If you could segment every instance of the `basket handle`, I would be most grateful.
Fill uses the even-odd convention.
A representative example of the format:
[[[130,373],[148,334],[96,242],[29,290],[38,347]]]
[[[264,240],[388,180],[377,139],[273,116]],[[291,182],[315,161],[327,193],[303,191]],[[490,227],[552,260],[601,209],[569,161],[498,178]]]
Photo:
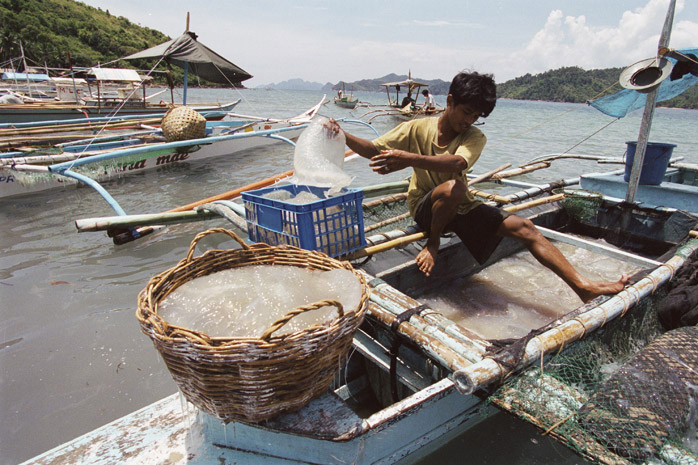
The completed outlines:
[[[324,300],[298,307],[296,309],[292,310],[272,324],[259,338],[267,342],[273,333],[282,327],[295,316],[305,312],[318,309],[330,305],[337,307],[339,317],[345,316],[344,315],[343,305],[337,300]]]
[[[185,261],[188,262],[192,259],[194,252],[196,246],[200,240],[209,235],[216,233],[222,233],[226,234],[236,241],[245,249],[251,248],[238,236],[232,231],[222,228],[213,228],[208,230],[198,233],[192,241],[189,248]]]

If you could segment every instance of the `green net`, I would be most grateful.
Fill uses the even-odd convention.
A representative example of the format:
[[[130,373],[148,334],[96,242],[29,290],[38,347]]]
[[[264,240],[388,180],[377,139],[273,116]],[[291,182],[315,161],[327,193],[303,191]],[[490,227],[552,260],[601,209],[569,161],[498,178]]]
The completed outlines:
[[[698,464],[696,456],[695,403],[698,398],[698,328],[689,326],[663,334],[653,304],[645,301],[624,318],[612,322],[586,339],[577,342],[561,353],[547,358],[543,366],[532,367],[509,380],[490,397],[491,402],[531,422],[593,463],[618,464]]]
[[[600,192],[589,191],[581,189],[565,188],[553,190],[553,193],[558,194],[562,193],[566,197],[562,200],[561,204],[565,210],[570,216],[578,221],[585,221],[596,216],[597,212],[603,201],[603,196]]]
[[[407,227],[415,223],[409,214],[405,194],[395,194],[366,202],[362,205],[363,210],[365,229],[366,235],[377,234],[393,230]]]

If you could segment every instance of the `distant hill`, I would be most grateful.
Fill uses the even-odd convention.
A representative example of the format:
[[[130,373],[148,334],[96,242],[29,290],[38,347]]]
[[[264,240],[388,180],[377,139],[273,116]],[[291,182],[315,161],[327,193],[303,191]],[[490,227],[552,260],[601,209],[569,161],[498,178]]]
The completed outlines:
[[[612,93],[621,89],[617,79],[624,68],[612,68],[592,70],[584,70],[578,67],[565,67],[534,75],[528,74],[496,85],[498,97],[525,100],[539,100],[576,103],[584,103],[600,96],[603,92]],[[380,78],[362,80],[344,84],[345,88],[360,91],[384,92],[385,88],[380,85],[387,82],[403,81],[407,79],[406,75],[389,74]],[[673,99],[659,103],[658,106],[693,109],[698,109],[698,84],[683,94]],[[427,80],[415,77],[413,80],[429,84],[429,90],[436,95],[447,95],[451,81],[435,80]],[[342,81],[331,88],[337,90],[342,88]]]
[[[20,56],[20,41],[29,63],[41,70],[45,67],[52,68],[85,67],[108,62],[171,39],[161,32],[134,24],[127,18],[113,15],[107,10],[92,7],[73,0],[0,0],[0,64]],[[597,97],[599,93],[610,88],[614,91],[620,89],[617,81],[622,68],[584,70],[578,67],[566,67],[534,75],[529,74],[498,84],[498,96],[503,98],[571,102],[581,103]],[[388,74],[383,77],[336,84],[309,82],[297,78],[259,87],[279,89],[335,92],[344,86],[346,91],[386,92],[380,84],[405,80],[407,75]],[[698,109],[698,85],[670,101],[660,102],[661,106]],[[450,82],[438,79],[430,80],[413,77],[414,80],[428,84],[431,92],[437,95],[447,95]],[[117,66],[151,68],[155,60],[132,63],[118,62]],[[172,66],[175,83],[182,83],[183,71],[179,67]],[[208,85],[205,81],[194,80],[189,85]],[[164,84],[164,77],[156,75],[159,84]]]
[[[106,63],[164,42],[172,38],[156,30],[134,24],[125,17],[113,15],[108,11],[71,0],[0,0],[0,63],[7,63],[22,56],[22,48],[29,66],[42,73],[45,68],[56,71],[72,67],[88,67]],[[157,60],[140,60],[135,62],[117,62],[114,67],[151,69]],[[172,72],[175,83],[183,83],[183,69],[173,65]],[[166,82],[164,75],[154,74],[156,81],[161,85]],[[194,81],[204,85],[210,84],[202,80]],[[17,61],[14,68],[23,71]]]
[[[578,67],[566,67],[535,75],[527,74],[498,85],[498,97],[528,100],[540,100],[579,103],[583,103],[603,95],[612,93],[622,89],[617,79],[624,68],[612,68],[592,70],[584,70]],[[657,106],[679,108],[698,109],[698,86],[693,86],[692,88],[675,98],[667,101],[659,102]]]
[[[310,82],[297,78],[284,81],[275,84],[275,83],[258,86],[256,88],[276,89],[281,90],[298,90],[321,91],[332,87],[332,83],[323,84],[315,82]]]
[[[168,36],[156,30],[139,26],[124,17],[111,15],[108,10],[104,11],[72,0],[0,0],[0,60],[4,61],[21,56],[20,42],[27,58],[36,65],[52,68],[66,68],[70,65],[85,67],[107,62],[142,50],[168,40]],[[70,52],[70,63],[67,57]]]
[[[399,75],[392,73],[382,77],[373,79],[368,79],[352,82],[343,82],[341,81],[332,87],[332,90],[338,90],[342,88],[343,83],[346,90],[377,92],[385,92],[385,87],[382,87],[381,84],[392,82],[400,82],[408,79],[408,75]],[[427,80],[413,77],[412,80],[428,84],[431,92],[436,95],[447,95],[450,81],[436,80]]]

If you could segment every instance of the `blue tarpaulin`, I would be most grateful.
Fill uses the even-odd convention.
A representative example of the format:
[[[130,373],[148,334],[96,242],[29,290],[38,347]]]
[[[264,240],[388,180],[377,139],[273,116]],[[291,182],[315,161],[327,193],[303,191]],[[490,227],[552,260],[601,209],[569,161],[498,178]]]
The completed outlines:
[[[43,81],[50,81],[50,77],[46,74],[28,73],[4,72],[2,75],[1,79],[4,80],[22,81],[26,82],[27,80],[36,82]]]
[[[588,102],[590,105],[608,115],[619,118],[623,117],[632,111],[645,107],[647,94],[629,89],[624,89],[614,94]],[[667,78],[659,85],[657,93],[657,102],[668,100],[679,95],[698,82],[698,76],[687,72],[682,78],[671,81],[671,78]],[[692,54],[698,57],[698,48],[677,50],[677,51],[685,55]],[[676,64],[677,60],[671,57],[665,57]]]

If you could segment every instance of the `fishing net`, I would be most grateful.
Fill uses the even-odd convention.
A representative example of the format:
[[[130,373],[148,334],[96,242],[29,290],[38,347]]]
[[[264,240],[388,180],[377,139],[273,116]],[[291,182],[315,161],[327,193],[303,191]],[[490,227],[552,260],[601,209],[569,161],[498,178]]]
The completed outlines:
[[[588,220],[596,215],[603,201],[603,195],[597,192],[580,189],[565,188],[554,189],[552,193],[559,194],[564,194],[566,198],[560,203],[568,214],[579,221],[584,221]]]
[[[397,229],[405,228],[415,223],[410,215],[406,200],[406,194],[401,193],[386,196],[381,198],[363,203],[363,211],[365,228],[366,234],[376,234]]]
[[[622,318],[609,323],[606,327],[558,354],[548,358],[543,365],[529,368],[519,376],[511,378],[490,397],[491,402],[531,422],[593,463],[616,464],[696,464],[696,406],[698,379],[698,327],[685,327],[664,333],[658,320],[655,300],[642,303]]]

